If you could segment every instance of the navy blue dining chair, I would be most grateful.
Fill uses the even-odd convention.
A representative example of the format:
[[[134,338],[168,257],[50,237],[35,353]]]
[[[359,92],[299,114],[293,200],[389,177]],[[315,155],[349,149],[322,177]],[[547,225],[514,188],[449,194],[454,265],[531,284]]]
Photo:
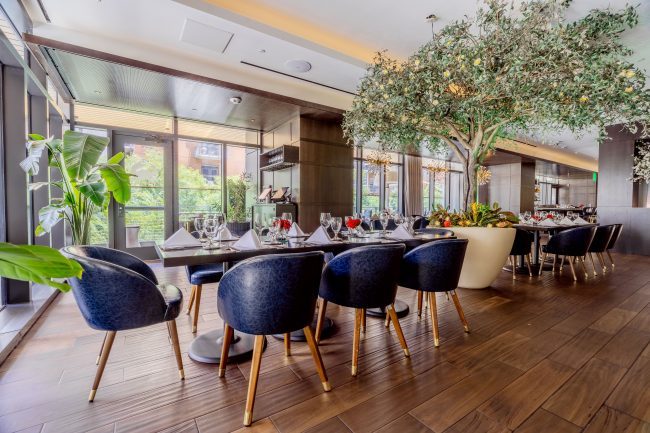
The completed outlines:
[[[219,377],[224,377],[234,330],[255,336],[253,355],[244,419],[245,427],[251,424],[262,354],[264,347],[265,335],[285,334],[285,342],[287,334],[302,329],[309,347],[325,392],[331,390],[319,350],[310,326],[314,315],[324,257],[321,251],[302,253],[275,254],[251,258],[238,263],[225,273],[221,280],[217,294],[217,303],[218,311],[225,325],[219,371]]]
[[[83,268],[82,278],[69,278],[73,294],[83,317],[91,328],[106,332],[97,362],[98,368],[88,400],[93,402],[117,332],[144,327],[165,322],[174,351],[180,378],[184,380],[184,371],[175,320],[181,311],[182,293],[177,287],[169,284],[159,284],[154,273],[148,265],[136,257],[124,252],[103,247],[89,246],[71,246],[61,249],[64,255],[78,262]]]
[[[385,229],[391,231],[396,229],[397,228],[397,224],[396,224],[394,219],[390,218]],[[372,221],[374,230],[379,231],[383,230],[383,226],[381,224],[380,220],[377,219]]]
[[[594,237],[588,249],[588,253],[593,269],[594,276],[598,275],[593,255],[596,254],[596,255],[602,268],[603,275],[607,269],[603,255],[607,248],[616,229],[616,225],[603,225],[597,227]]]
[[[197,332],[200,305],[203,285],[214,283],[218,283],[221,279],[223,275],[223,264],[217,263],[215,264],[207,264],[186,266],[185,268],[188,280],[191,285],[191,290],[186,314],[190,315],[193,307],[194,311],[192,321],[192,334]],[[192,232],[192,235],[197,238],[199,237],[199,232]]]
[[[531,246],[533,241],[533,235],[527,231],[517,228],[516,227],[516,232],[509,256],[512,268],[512,278],[515,279],[517,267],[516,258],[519,256],[523,256],[527,264],[529,275],[532,278],[531,259],[530,255],[532,250]]]
[[[542,246],[542,260],[539,269],[539,275],[541,276],[546,258],[548,254],[563,255],[560,270],[562,270],[565,259],[567,257],[572,272],[573,280],[577,280],[574,266],[574,262],[579,261],[582,265],[585,277],[588,277],[584,258],[595,235],[596,230],[596,226],[585,226],[564,230],[552,236],[549,240],[547,244]]]
[[[622,232],[623,226],[623,224],[614,224],[615,227],[614,232],[612,236],[606,249],[606,252],[610,261],[612,268],[614,268],[615,264],[611,254],[610,250],[614,248],[620,237]]]
[[[318,313],[316,340],[319,341],[327,305],[330,301],[341,306],[355,309],[355,325],[354,329],[351,374],[356,377],[358,370],[358,359],[361,328],[365,318],[365,311],[370,308],[381,308],[386,307],[387,312],[392,320],[405,356],[410,356],[406,342],[393,305],[397,290],[397,284],[400,273],[400,267],[405,248],[404,244],[391,244],[360,247],[346,251],[338,255],[328,262],[323,271],[320,284],[319,294],[322,299]]]
[[[469,327],[456,292],[462,268],[468,241],[467,239],[446,239],[427,243],[415,248],[404,255],[399,283],[400,286],[418,291],[418,316],[421,316],[423,292],[427,292],[432,323],[434,342],[435,347],[439,347],[439,334],[436,296],[437,292],[451,293],[452,298],[465,331],[469,333]]]

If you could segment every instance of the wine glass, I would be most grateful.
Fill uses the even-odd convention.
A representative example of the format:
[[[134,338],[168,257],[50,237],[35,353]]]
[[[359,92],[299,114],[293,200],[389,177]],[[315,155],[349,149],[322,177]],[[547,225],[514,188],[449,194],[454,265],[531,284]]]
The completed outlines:
[[[277,239],[281,225],[280,218],[276,217],[272,217],[269,221],[269,233],[268,237],[271,242],[275,242]]]
[[[321,213],[320,216],[320,223],[323,228],[323,229],[328,230],[326,229],[330,226],[331,220],[332,218],[330,213]]]
[[[401,213],[397,213],[394,217],[395,224],[398,226],[404,223],[405,218],[404,217]]]
[[[201,241],[202,240],[205,233],[205,218],[203,217],[195,217],[194,220],[194,226],[195,230],[199,235],[199,241]]]
[[[415,221],[415,218],[411,216],[409,216],[405,218],[408,232],[412,234],[416,233],[415,232],[415,230],[413,226]]]
[[[206,235],[208,239],[208,248],[212,247],[213,243],[213,240],[217,233],[219,227],[217,219],[213,218],[207,218],[204,224],[204,228]]]
[[[525,213],[524,211],[524,222],[529,223],[532,215],[530,211],[526,211]]]
[[[289,221],[291,224],[293,221],[293,217],[291,212],[283,212],[281,216],[281,219]]]
[[[382,225],[383,233],[384,237],[386,234],[386,229],[389,222],[390,216],[388,212],[384,211],[382,211],[379,217],[380,224]]]
[[[342,224],[342,218],[340,217],[333,217],[330,223],[331,227],[335,234],[334,239],[337,240],[339,239],[339,231],[341,230]]]

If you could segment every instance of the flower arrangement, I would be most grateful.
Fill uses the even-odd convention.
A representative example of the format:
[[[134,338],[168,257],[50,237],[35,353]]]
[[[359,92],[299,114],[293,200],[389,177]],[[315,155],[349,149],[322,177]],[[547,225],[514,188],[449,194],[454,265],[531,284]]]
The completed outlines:
[[[485,227],[489,228],[493,227],[502,228],[512,227],[512,225],[519,222],[518,218],[511,212],[502,210],[496,202],[491,206],[474,202],[467,211],[452,211],[440,205],[430,214],[430,226],[437,227],[451,227],[455,226],[464,227]]]
[[[279,219],[274,222],[274,225],[278,225],[277,226],[280,230],[287,231],[289,230],[292,224],[292,222],[288,220],[284,219]]]
[[[633,173],[632,181],[637,182],[643,182],[650,183],[650,142],[645,140],[640,142],[636,146],[636,150],[634,158]]]

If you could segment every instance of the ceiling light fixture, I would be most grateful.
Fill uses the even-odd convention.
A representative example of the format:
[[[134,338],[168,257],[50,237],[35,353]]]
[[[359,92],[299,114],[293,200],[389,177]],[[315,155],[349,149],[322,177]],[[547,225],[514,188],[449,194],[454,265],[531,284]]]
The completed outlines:
[[[238,97],[232,97],[229,99],[231,103],[237,105],[241,103],[242,102],[242,98],[237,96]]]
[[[290,70],[291,72],[298,73],[306,73],[312,69],[312,65],[308,61],[297,59],[293,59],[295,60],[290,60],[286,61],[284,65],[286,69]]]

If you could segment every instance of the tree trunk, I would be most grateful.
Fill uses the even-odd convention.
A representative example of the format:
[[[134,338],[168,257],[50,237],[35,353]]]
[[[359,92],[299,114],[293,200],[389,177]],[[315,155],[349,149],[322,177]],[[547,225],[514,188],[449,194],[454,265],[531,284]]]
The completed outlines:
[[[467,159],[466,164],[465,170],[466,176],[464,188],[465,195],[464,200],[464,205],[465,209],[469,209],[470,205],[475,201],[477,201],[477,187],[478,189],[476,174],[476,170],[478,166],[477,160],[470,151],[470,154]]]

